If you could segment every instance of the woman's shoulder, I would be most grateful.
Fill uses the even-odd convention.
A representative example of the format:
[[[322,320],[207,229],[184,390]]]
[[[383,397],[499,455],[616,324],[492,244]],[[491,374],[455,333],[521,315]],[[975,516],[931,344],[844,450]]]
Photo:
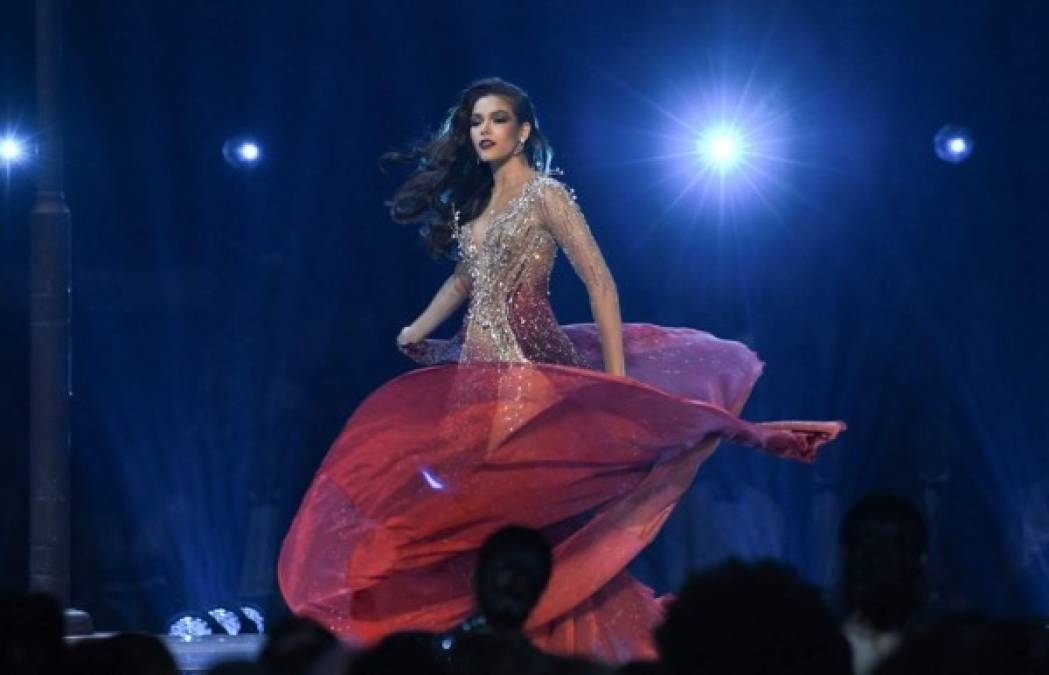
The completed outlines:
[[[536,188],[536,193],[540,196],[543,201],[554,200],[566,200],[576,201],[576,196],[574,189],[570,187],[560,180],[552,175],[547,173],[537,172],[534,181]]]

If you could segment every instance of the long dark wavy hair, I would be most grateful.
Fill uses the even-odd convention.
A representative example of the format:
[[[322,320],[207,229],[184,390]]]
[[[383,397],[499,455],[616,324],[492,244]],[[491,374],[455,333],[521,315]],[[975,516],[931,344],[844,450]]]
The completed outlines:
[[[529,163],[538,171],[545,174],[549,173],[552,153],[548,140],[538,127],[534,106],[526,92],[514,84],[493,77],[476,81],[464,90],[439,129],[431,138],[420,142],[406,152],[388,152],[381,156],[380,163],[414,164],[416,168],[388,203],[392,220],[398,223],[423,223],[421,231],[428,253],[434,257],[452,256],[453,252],[452,235],[456,209],[462,222],[468,222],[480,215],[491,195],[493,177],[487,165],[479,162],[470,137],[470,122],[475,102],[484,96],[496,95],[508,100],[518,124],[530,123],[531,131],[522,151]]]

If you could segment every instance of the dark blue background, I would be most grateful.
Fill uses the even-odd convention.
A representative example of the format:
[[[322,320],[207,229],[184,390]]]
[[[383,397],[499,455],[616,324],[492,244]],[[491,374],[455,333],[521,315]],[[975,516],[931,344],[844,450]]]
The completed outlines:
[[[851,430],[812,467],[779,462],[743,448],[724,446],[706,466],[655,544],[638,559],[634,570],[661,593],[674,589],[687,569],[733,554],[784,558],[829,590],[836,581],[835,530],[847,503],[871,488],[895,491],[918,503],[932,525],[931,575],[938,605],[1006,613],[1049,613],[1049,473],[1045,442],[1047,193],[1046,55],[1041,33],[1049,8],[1035,1],[585,2],[476,3],[80,0],[66,4],[66,181],[74,228],[74,604],[90,611],[101,628],[156,628],[175,611],[237,596],[283,612],[274,581],[275,554],[308,480],[348,415],[369,391],[411,366],[393,348],[394,335],[423,308],[449,268],[426,259],[413,228],[390,224],[383,206],[399,179],[376,171],[376,156],[431,131],[469,80],[495,74],[525,86],[616,276],[625,320],[698,327],[751,344],[769,365],[745,413],[751,419],[846,419]],[[26,578],[28,426],[28,212],[32,202],[32,167],[10,173],[0,203],[0,431],[4,585],[23,588]],[[695,168],[667,150],[689,151],[688,126],[701,124],[704,103],[722,94],[774,131],[779,158],[723,202],[698,188],[680,196]],[[0,26],[0,123],[33,133],[32,5],[19,0]],[[965,124],[975,133],[976,154],[962,166],[945,165],[932,154],[931,137],[946,122]],[[562,323],[590,320],[585,292],[564,264],[555,273],[553,296]],[[224,138],[243,131],[258,136],[266,161],[253,173],[235,173],[221,159]]]

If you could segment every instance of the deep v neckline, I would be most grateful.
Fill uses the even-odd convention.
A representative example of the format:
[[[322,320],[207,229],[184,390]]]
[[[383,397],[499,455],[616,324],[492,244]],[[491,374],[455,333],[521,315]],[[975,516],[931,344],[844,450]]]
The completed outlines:
[[[476,219],[467,224],[467,235],[471,249],[478,250],[484,248],[496,224],[514,205],[525,197],[532,184],[537,180],[539,174],[535,173],[532,177],[525,181],[517,195],[510,199],[505,204],[490,215],[488,224],[478,243],[474,230],[478,219]]]

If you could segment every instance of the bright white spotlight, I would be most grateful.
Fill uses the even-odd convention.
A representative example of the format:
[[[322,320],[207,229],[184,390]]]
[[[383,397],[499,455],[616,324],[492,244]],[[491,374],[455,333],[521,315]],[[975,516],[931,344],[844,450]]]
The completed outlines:
[[[259,148],[255,143],[247,142],[241,145],[238,149],[238,153],[243,160],[251,162],[255,161],[259,158],[260,152]]]
[[[0,159],[5,165],[9,165],[17,163],[23,160],[26,154],[24,143],[14,136],[5,136],[0,139]]]
[[[666,177],[655,182],[668,188],[665,195],[666,206],[655,222],[660,222],[673,211],[685,208],[693,211],[692,224],[711,223],[709,210],[715,210],[717,226],[730,224],[753,209],[775,210],[779,193],[795,193],[790,184],[790,175],[796,167],[811,163],[805,149],[792,147],[798,135],[792,122],[792,103],[783,97],[784,88],[775,82],[764,83],[756,69],[747,74],[739,73],[741,85],[732,84],[734,66],[725,65],[698,82],[668,83],[667,98],[674,106],[647,99],[642,91],[633,92],[636,97],[649,103],[659,115],[647,116],[659,125],[643,131],[649,149],[635,159],[640,162],[656,162]]]
[[[714,127],[704,133],[700,138],[697,145],[697,150],[707,167],[722,172],[726,172],[739,165],[742,161],[745,149],[742,135],[732,127]]]
[[[723,134],[714,138],[711,144],[710,153],[713,159],[720,164],[728,163],[733,161],[737,158],[739,150],[739,145],[738,140],[735,136],[728,134]]]
[[[951,163],[959,163],[965,160],[971,155],[973,147],[972,137],[966,128],[954,125],[946,125],[939,130],[934,138],[934,148],[937,155],[941,160]]]
[[[235,168],[246,170],[254,169],[262,159],[262,148],[255,140],[244,137],[229,138],[224,144],[222,150],[225,161]]]

